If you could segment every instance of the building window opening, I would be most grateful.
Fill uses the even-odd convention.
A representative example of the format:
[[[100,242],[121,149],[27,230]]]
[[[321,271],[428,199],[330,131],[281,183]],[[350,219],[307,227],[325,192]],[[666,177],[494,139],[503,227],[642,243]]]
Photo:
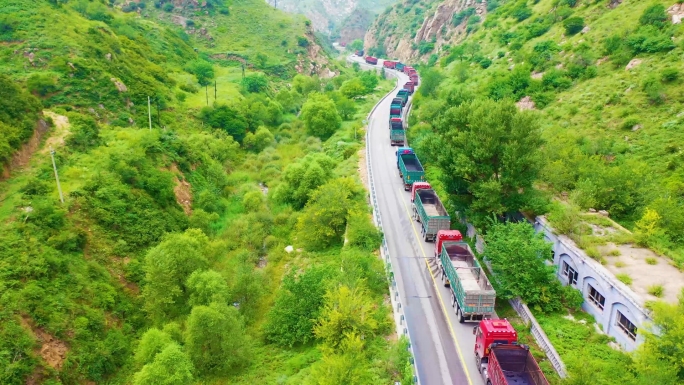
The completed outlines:
[[[569,284],[573,286],[577,284],[578,276],[578,272],[571,267],[565,262],[563,262],[562,269],[562,275],[565,276]]]
[[[589,285],[588,284],[589,290],[589,295],[588,297],[590,301],[591,302],[597,307],[601,310],[603,310],[605,305],[605,297],[598,292],[593,286]]]
[[[637,331],[637,327],[626,317],[619,311],[617,311],[617,325],[631,340],[636,340]]]

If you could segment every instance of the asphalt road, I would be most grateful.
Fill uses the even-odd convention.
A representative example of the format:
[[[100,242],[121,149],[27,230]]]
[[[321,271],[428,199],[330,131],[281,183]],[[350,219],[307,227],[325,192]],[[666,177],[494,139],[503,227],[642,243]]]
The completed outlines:
[[[434,258],[434,243],[426,243],[420,237],[419,224],[411,219],[410,193],[404,191],[402,181],[398,172],[395,152],[397,147],[390,146],[388,118],[391,101],[397,89],[377,106],[368,123],[370,139],[371,164],[382,220],[406,319],[413,345],[418,376],[422,385],[454,384],[465,385],[484,385],[477,370],[473,353],[474,339],[472,332],[475,323],[459,324],[452,306],[450,291],[441,284],[439,273]],[[398,82],[402,86],[409,78],[398,72]],[[350,57],[354,61],[363,62],[362,58]],[[363,69],[374,67],[362,64]],[[383,65],[380,59],[378,65]]]

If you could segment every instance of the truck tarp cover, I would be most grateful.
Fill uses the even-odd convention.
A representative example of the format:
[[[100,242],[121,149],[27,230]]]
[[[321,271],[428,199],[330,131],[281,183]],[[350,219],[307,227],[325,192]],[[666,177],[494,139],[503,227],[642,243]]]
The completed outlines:
[[[402,157],[403,159],[404,164],[407,171],[423,171],[423,169],[419,161],[418,160],[415,156],[411,156],[407,157]]]
[[[501,369],[505,378],[502,384],[511,385],[548,385],[540,371],[539,367],[534,360],[529,350],[520,347],[504,346],[492,348],[492,354],[495,355]]]

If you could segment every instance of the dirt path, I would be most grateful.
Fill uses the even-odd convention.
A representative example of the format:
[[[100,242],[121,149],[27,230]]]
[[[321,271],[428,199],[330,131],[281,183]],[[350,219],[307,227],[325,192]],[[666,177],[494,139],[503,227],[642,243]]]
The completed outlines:
[[[51,136],[46,140],[45,144],[40,152],[42,154],[49,153],[51,147],[53,148],[63,146],[65,142],[65,138],[70,132],[70,124],[66,116],[59,115],[53,112],[49,111],[43,111],[43,114],[47,117],[51,117],[54,123],[55,128]]]

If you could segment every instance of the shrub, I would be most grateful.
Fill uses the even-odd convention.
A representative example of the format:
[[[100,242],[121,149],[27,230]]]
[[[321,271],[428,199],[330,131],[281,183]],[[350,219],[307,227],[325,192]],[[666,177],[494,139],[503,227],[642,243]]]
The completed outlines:
[[[615,277],[620,281],[627,285],[631,285],[633,281],[631,277],[627,274],[622,273],[620,274],[616,274]]]
[[[492,62],[492,60],[488,58],[482,58],[479,62],[480,66],[484,69],[486,69],[491,66]]]
[[[642,85],[643,92],[645,92],[650,103],[658,105],[664,102],[666,97],[663,91],[663,87],[659,80],[653,76],[645,79]]]
[[[33,74],[28,78],[27,83],[28,89],[32,92],[41,96],[45,96],[50,93],[57,91],[57,84],[53,76],[42,74]]]
[[[620,250],[618,249],[614,249],[609,252],[608,253],[609,256],[620,256],[621,254]]]
[[[649,53],[666,52],[675,48],[675,44],[672,41],[669,35],[660,31],[655,27],[650,25],[641,27],[634,34],[627,36],[625,44],[631,49],[634,54],[643,53]]]
[[[664,293],[664,288],[662,285],[656,284],[655,285],[649,286],[648,289],[648,293],[654,296],[659,298],[663,297]]]
[[[187,83],[189,84],[184,84],[179,87],[181,90],[190,93],[196,93],[200,90],[195,85],[191,84]]]
[[[584,25],[584,19],[580,17],[572,17],[567,19],[562,23],[565,29],[565,30],[568,35],[574,35],[578,33],[583,29]]]
[[[368,214],[364,212],[355,212],[350,213],[348,220],[347,237],[350,246],[354,246],[367,251],[374,251],[378,249],[382,240],[382,234],[372,223]]]
[[[532,11],[523,4],[512,11],[511,15],[518,21],[523,21],[527,19],[532,15]]]
[[[664,82],[671,82],[676,81],[679,77],[679,69],[670,67],[665,69],[661,72],[661,80]]]
[[[165,12],[172,12],[174,9],[174,5],[171,3],[165,3],[162,8]]]
[[[309,41],[306,37],[302,36],[298,36],[297,38],[297,42],[300,47],[308,47],[309,45]]]
[[[651,257],[649,257],[645,259],[646,263],[650,265],[656,265],[658,262],[657,258]]]
[[[626,118],[623,122],[621,126],[622,129],[627,130],[631,130],[632,128],[640,123],[640,121],[637,117],[633,116],[631,116]]]
[[[667,25],[669,19],[665,7],[661,4],[654,4],[645,9],[638,22],[642,25],[652,25],[656,27],[661,28]]]

